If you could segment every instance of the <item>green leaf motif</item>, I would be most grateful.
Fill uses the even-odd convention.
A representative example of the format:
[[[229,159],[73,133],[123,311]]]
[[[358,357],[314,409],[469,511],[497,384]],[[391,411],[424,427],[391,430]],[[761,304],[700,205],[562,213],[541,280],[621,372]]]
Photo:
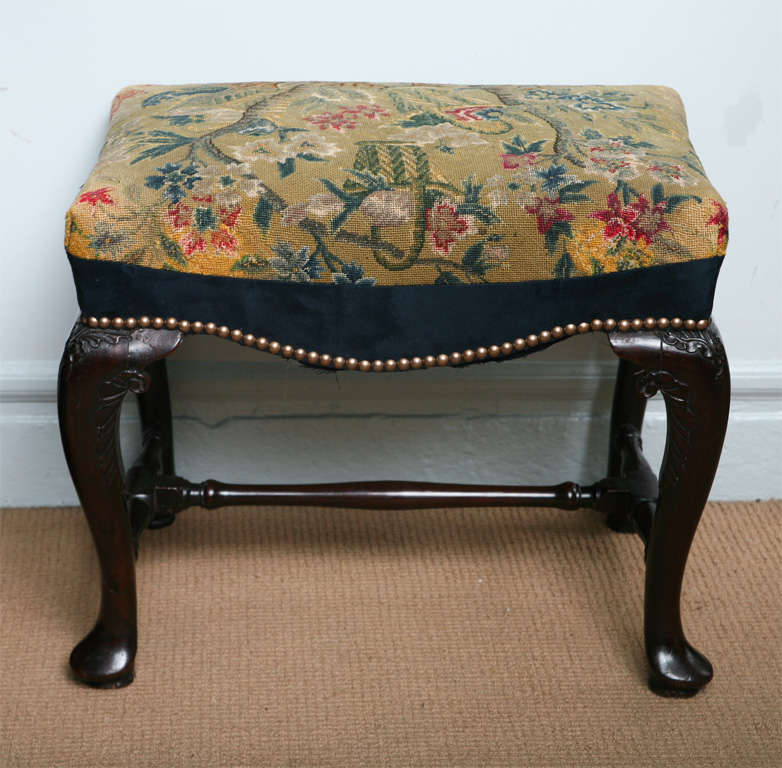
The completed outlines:
[[[266,197],[260,197],[254,211],[253,218],[254,222],[262,231],[267,232],[270,226],[273,210],[273,206],[270,200]]]
[[[160,239],[160,243],[168,259],[182,266],[187,266],[187,262],[179,246],[176,242],[164,235],[161,235]]]

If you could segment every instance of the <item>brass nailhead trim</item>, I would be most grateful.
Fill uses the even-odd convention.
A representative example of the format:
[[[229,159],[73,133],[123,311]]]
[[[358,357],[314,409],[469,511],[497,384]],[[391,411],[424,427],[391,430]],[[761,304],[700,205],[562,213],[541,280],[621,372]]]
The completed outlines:
[[[115,328],[132,330],[138,328],[177,329],[184,333],[213,335],[288,358],[292,358],[309,364],[337,370],[382,371],[402,371],[445,366],[461,366],[489,358],[496,359],[561,338],[590,332],[618,330],[624,332],[669,328],[704,329],[710,325],[711,319],[652,318],[616,319],[594,319],[590,322],[569,323],[510,341],[465,350],[418,357],[381,360],[359,360],[353,357],[334,356],[285,344],[226,326],[219,326],[212,322],[178,320],[172,317],[167,318],[143,316],[135,318],[81,316],[81,323],[94,328]]]

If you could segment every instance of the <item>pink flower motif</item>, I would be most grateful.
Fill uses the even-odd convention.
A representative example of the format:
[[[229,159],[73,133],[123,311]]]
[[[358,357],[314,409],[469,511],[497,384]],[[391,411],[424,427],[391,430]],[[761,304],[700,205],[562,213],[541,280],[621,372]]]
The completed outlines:
[[[234,252],[238,246],[238,241],[233,235],[223,230],[217,230],[211,234],[211,241],[212,245],[219,250]]]
[[[345,129],[354,129],[359,119],[365,118],[374,120],[391,115],[388,111],[380,107],[360,104],[355,107],[342,109],[336,112],[327,112],[303,118],[322,130],[326,130],[330,127],[341,132]]]
[[[530,167],[536,166],[538,153],[534,152],[524,153],[525,154],[505,153],[500,155],[504,169],[517,169],[523,166]]]
[[[95,190],[82,193],[79,198],[79,203],[88,203],[91,207],[95,208],[98,202],[109,205],[114,204],[114,201],[111,196],[109,187],[102,187]]]
[[[457,207],[448,201],[442,201],[426,211],[426,229],[430,232],[435,250],[448,254],[454,242],[464,237],[470,229],[470,222],[468,218],[457,215]]]
[[[631,239],[635,241],[643,240],[649,246],[659,232],[672,229],[670,224],[665,221],[663,216],[667,207],[667,200],[662,200],[652,207],[645,195],[639,193],[637,202],[630,204],[637,214],[632,226],[635,234]]]
[[[604,235],[605,239],[611,239],[617,237],[627,237],[635,242],[636,236],[635,230],[631,226],[639,214],[633,207],[621,205],[617,193],[612,191],[607,198],[608,207],[606,210],[590,212],[589,216],[605,223]]]
[[[206,244],[203,237],[196,235],[194,236],[191,232],[187,232],[180,240],[180,244],[187,256],[191,256],[194,252],[203,252],[206,248]]]
[[[728,212],[725,206],[720,202],[715,200],[711,200],[712,205],[717,209],[707,222],[707,225],[716,225],[718,228],[718,245],[726,245],[728,238],[728,227],[729,223]]]
[[[490,120],[494,118],[502,111],[496,107],[485,105],[479,106],[470,106],[462,107],[446,110],[446,114],[452,115],[457,120],[464,122]]]
[[[552,198],[547,196],[538,197],[533,205],[526,205],[525,209],[527,213],[536,215],[537,223],[537,227],[540,234],[544,234],[557,222],[571,221],[574,217],[572,213],[564,208],[560,207],[560,198],[558,195]]]

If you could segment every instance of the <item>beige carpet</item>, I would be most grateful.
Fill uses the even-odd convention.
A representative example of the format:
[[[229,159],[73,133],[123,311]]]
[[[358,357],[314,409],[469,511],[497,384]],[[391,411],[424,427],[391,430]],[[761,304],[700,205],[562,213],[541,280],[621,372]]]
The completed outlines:
[[[715,681],[695,700],[663,700],[648,693],[641,641],[642,571],[640,543],[633,537],[609,533],[593,513],[544,510],[490,510],[378,512],[268,508],[185,512],[172,528],[145,533],[139,562],[140,638],[136,683],[119,691],[94,691],[70,680],[66,664],[69,649],[91,625],[97,608],[97,565],[78,509],[0,510],[0,759],[2,767],[179,766],[450,766],[690,766],[782,766],[780,635],[780,531],[782,503],[710,504],[695,541],[684,596],[684,618],[691,642],[709,655],[716,667]]]

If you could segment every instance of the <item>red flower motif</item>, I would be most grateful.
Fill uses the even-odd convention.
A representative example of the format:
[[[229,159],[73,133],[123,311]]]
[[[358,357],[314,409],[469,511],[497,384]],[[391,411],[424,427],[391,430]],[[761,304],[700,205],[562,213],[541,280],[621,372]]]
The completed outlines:
[[[557,222],[571,221],[574,217],[572,213],[564,208],[560,207],[560,197],[558,195],[552,198],[547,196],[538,197],[534,205],[526,205],[525,209],[527,213],[536,215],[537,219],[537,227],[540,234],[544,234]]]
[[[659,231],[670,230],[672,226],[664,220],[663,216],[667,207],[667,200],[662,200],[652,208],[650,202],[643,194],[639,194],[637,202],[631,204],[637,215],[632,224],[634,235],[630,238],[636,242],[643,239],[649,246]]]
[[[537,162],[537,153],[533,152],[532,152],[522,154],[506,153],[500,155],[504,169],[517,169],[523,165],[531,167],[535,166]]]
[[[241,213],[242,209],[241,205],[238,204],[229,208],[221,207],[219,211],[219,217],[222,224],[230,228],[234,228],[236,226],[238,218]]]
[[[192,195],[192,199],[198,202],[209,203],[213,202],[213,196],[210,194],[202,196]]]
[[[715,200],[711,200],[712,205],[714,205],[716,209],[714,213],[707,222],[707,225],[716,225],[718,228],[718,245],[724,245],[727,243],[728,235],[728,228],[729,222],[727,208],[720,202]]]
[[[98,202],[109,205],[114,203],[114,201],[110,195],[110,187],[103,187],[95,190],[82,193],[79,199],[79,203],[87,203],[94,208]]]
[[[304,119],[323,130],[325,130],[330,127],[342,132],[344,128],[352,129],[356,127],[358,119],[362,117],[375,120],[381,117],[385,117],[391,115],[388,111],[377,106],[371,106],[360,104],[352,108],[346,108],[336,112],[330,113],[328,112],[306,117]]]
[[[191,224],[192,220],[191,218],[192,210],[190,207],[182,203],[176,205],[169,208],[167,212],[167,215],[173,229],[179,230]]]
[[[448,202],[441,202],[426,211],[426,228],[431,234],[435,250],[448,254],[455,239],[463,237],[468,231],[470,226],[468,219],[458,216],[456,207]]]
[[[211,243],[216,249],[227,251],[235,251],[238,246],[238,241],[233,235],[223,230],[217,230],[211,234]]]
[[[589,216],[605,223],[604,236],[606,240],[616,237],[627,237],[632,240],[636,241],[636,232],[632,225],[638,216],[638,211],[632,206],[622,206],[615,191],[607,196],[608,209],[600,211],[592,211]]]
[[[487,114],[483,111],[490,110],[496,110],[496,107],[483,105],[477,106],[462,107],[446,110],[446,114],[453,115],[457,120],[465,122],[474,121],[481,121],[487,118]]]
[[[196,252],[202,252],[205,250],[206,246],[205,240],[199,236],[193,236],[193,233],[188,232],[181,238],[180,243],[186,255],[189,256]]]

